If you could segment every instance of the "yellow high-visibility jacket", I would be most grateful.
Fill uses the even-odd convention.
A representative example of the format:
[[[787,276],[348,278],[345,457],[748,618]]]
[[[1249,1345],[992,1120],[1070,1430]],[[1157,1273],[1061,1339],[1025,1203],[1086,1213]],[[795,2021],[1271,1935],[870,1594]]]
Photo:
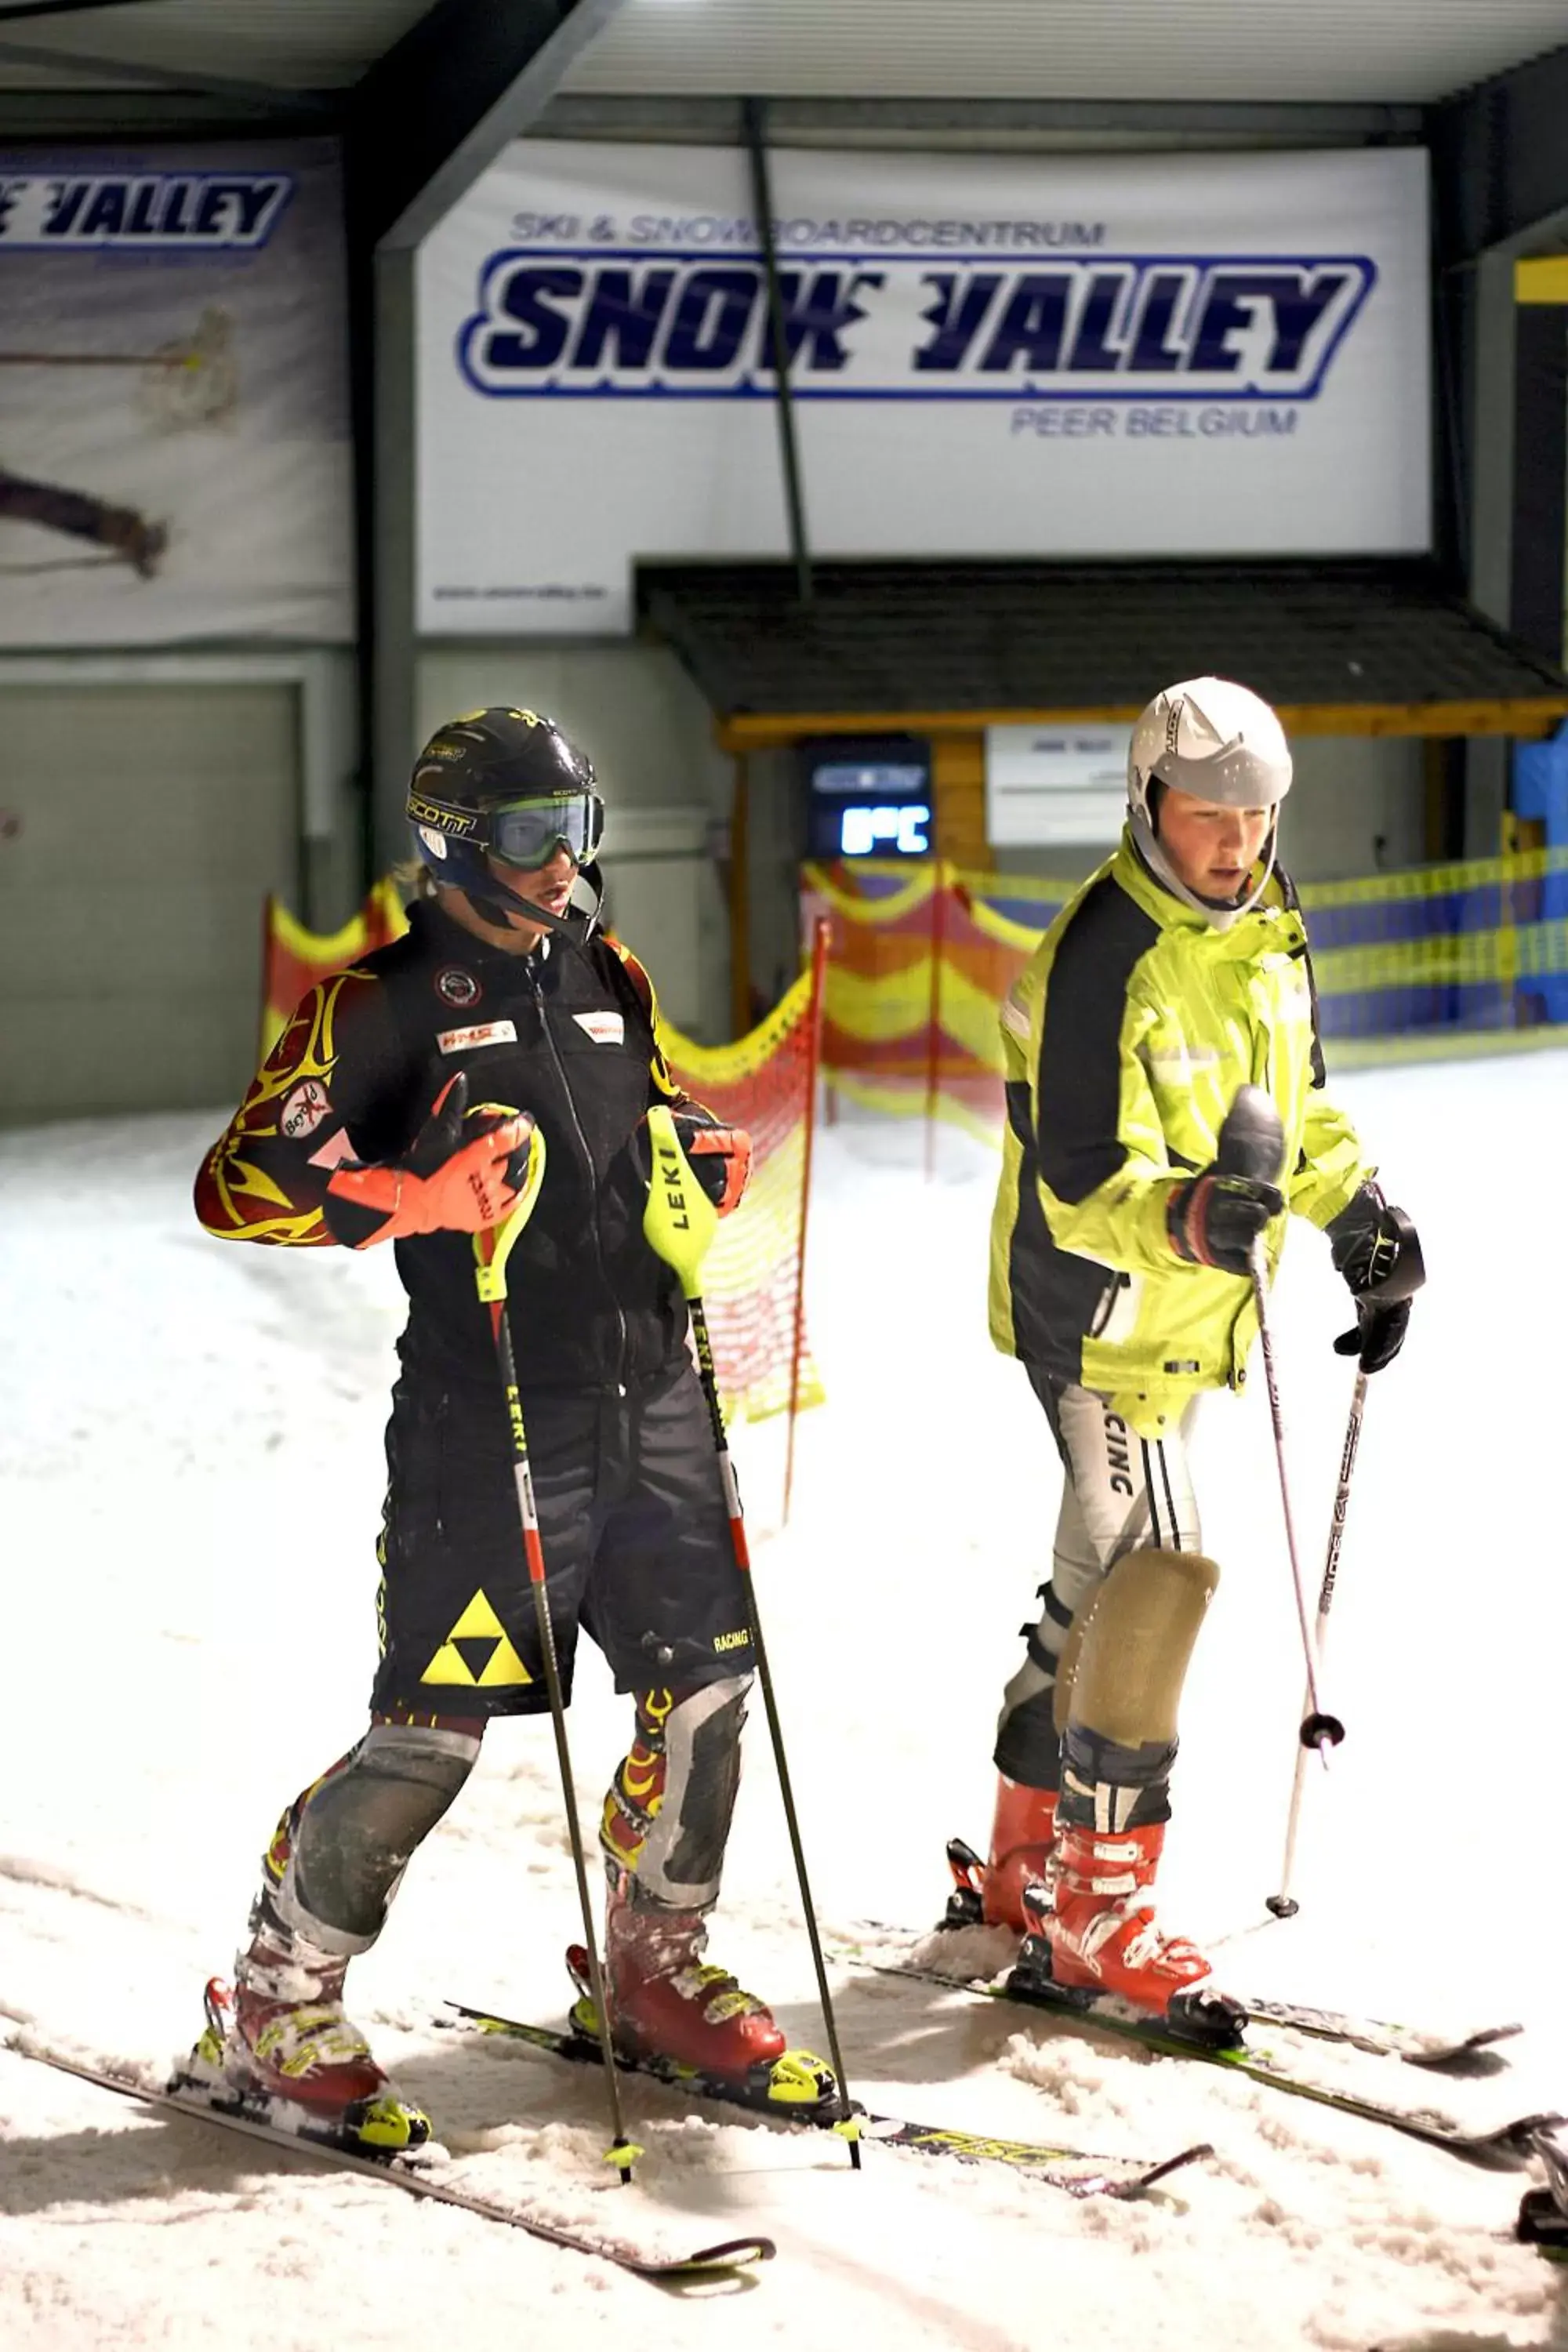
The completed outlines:
[[[1238,1086],[1250,1082],[1270,1094],[1283,1119],[1288,1210],[1325,1227],[1371,1174],[1351,1123],[1327,1097],[1304,924],[1288,879],[1274,874],[1258,905],[1223,930],[1160,887],[1141,863],[1126,833],[1117,851],[1084,885],[1052,926],[1001,1009],[1008,1118],[991,1244],[990,1331],[998,1349],[1112,1398],[1112,1409],[1143,1436],[1158,1435],[1199,1389],[1241,1385],[1258,1320],[1248,1279],[1179,1259],[1167,1234],[1166,1208],[1174,1187],[1215,1160],[1220,1128]],[[1265,1235],[1269,1274],[1277,1268],[1287,1221],[1281,1215]]]

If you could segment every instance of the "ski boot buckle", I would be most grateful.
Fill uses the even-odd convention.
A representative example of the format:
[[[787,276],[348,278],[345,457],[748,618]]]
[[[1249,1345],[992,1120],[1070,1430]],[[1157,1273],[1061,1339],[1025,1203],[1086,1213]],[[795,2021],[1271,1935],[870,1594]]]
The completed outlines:
[[[964,1841],[955,1836],[947,1842],[946,1855],[955,1885],[947,1901],[944,1916],[938,1924],[939,1932],[961,1930],[984,1924],[982,1885],[986,1866],[977,1853]]]

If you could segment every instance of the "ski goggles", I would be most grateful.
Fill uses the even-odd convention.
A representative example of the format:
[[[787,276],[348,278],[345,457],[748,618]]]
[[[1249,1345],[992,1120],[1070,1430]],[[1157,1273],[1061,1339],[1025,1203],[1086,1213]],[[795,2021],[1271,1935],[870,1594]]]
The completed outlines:
[[[599,795],[592,791],[565,795],[537,797],[490,807],[486,813],[489,849],[493,856],[520,869],[536,869],[547,864],[562,846],[578,866],[590,862],[596,855],[603,837],[604,803]]]
[[[595,791],[533,796],[477,809],[442,802],[416,788],[410,790],[407,804],[408,818],[426,835],[444,835],[489,853],[521,870],[535,870],[548,863],[561,845],[579,866],[594,859],[602,840],[604,803]]]

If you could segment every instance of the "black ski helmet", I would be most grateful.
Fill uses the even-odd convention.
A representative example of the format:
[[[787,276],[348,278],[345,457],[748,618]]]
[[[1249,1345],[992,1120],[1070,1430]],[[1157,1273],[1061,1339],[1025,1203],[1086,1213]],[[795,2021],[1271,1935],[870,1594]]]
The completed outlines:
[[[557,842],[563,842],[596,892],[595,855],[602,836],[604,807],[591,762],[550,718],[526,709],[495,706],[461,715],[437,730],[416,761],[405,804],[417,854],[438,886],[460,888],[479,911],[501,921],[509,907],[528,908],[554,929],[554,921],[500,881],[487,861],[491,855],[525,869],[546,864]]]

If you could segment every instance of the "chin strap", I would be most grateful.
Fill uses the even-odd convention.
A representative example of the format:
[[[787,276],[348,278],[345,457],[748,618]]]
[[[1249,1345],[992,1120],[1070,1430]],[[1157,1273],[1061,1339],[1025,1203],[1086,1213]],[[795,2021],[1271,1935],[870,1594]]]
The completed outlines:
[[[594,906],[574,922],[567,916],[558,916],[531,902],[490,874],[485,896],[473,887],[461,886],[471,906],[486,920],[506,929],[509,913],[515,911],[573,945],[584,949],[598,929],[604,893],[602,878],[596,859],[580,865],[574,881],[585,880],[593,895]]]
[[[1214,900],[1190,888],[1177,875],[1153,829],[1139,813],[1129,810],[1129,822],[1135,855],[1158,885],[1184,903],[1205,915],[1213,928],[1225,931],[1260,903],[1275,866],[1279,821],[1272,824],[1260,854],[1261,873],[1256,885],[1241,901],[1231,903]]]

